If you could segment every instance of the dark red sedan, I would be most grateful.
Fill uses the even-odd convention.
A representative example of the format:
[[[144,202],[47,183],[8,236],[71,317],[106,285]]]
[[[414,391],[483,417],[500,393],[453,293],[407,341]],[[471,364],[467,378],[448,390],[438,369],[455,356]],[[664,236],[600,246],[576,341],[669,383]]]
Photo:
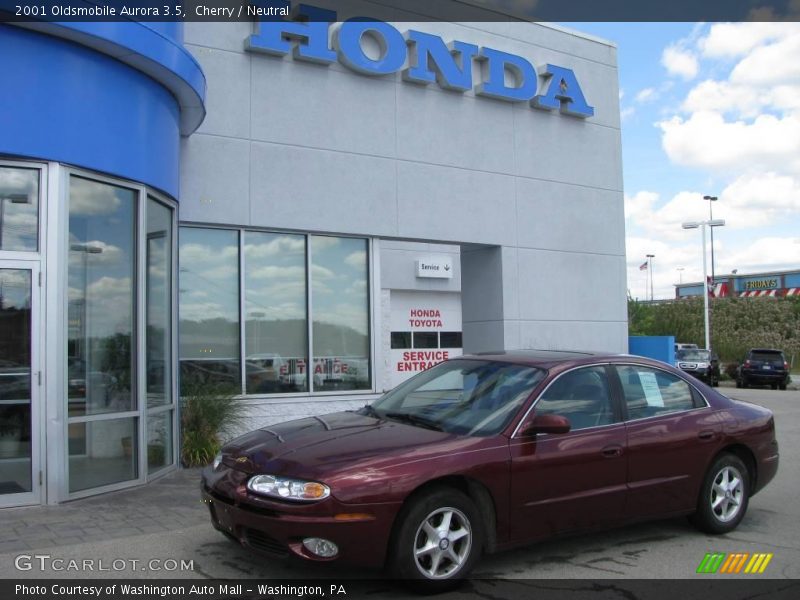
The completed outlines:
[[[415,377],[360,410],[303,419],[256,430],[229,443],[203,475],[203,498],[208,502],[213,526],[253,550],[273,556],[295,556],[308,561],[390,568],[394,575],[441,587],[467,575],[483,552],[499,551],[562,533],[685,514],[702,530],[720,534],[734,529],[745,515],[749,499],[774,478],[779,462],[772,412],[759,406],[734,401],[666,364],[632,356],[553,352],[515,352],[461,357],[443,363]]]

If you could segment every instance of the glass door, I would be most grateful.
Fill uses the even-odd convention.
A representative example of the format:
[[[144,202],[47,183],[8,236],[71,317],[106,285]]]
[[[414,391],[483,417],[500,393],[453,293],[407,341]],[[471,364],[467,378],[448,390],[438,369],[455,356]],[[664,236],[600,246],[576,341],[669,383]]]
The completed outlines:
[[[40,412],[39,407],[40,373],[37,366],[39,272],[37,265],[20,261],[0,260],[0,506],[7,506],[38,503],[40,490],[39,437]]]

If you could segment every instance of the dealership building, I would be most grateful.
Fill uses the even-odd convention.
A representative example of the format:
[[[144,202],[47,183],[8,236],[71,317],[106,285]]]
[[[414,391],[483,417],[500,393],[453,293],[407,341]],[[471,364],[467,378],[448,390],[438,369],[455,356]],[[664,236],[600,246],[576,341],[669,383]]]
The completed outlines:
[[[391,22],[352,20],[311,7],[305,21],[249,22],[1,24],[0,41],[6,93],[0,95],[0,506],[53,503],[146,483],[179,466],[179,390],[194,386],[233,389],[247,403],[252,428],[295,417],[357,408],[421,369],[463,352],[526,348],[627,351],[624,225],[616,48],[609,42],[549,25],[524,22]]]

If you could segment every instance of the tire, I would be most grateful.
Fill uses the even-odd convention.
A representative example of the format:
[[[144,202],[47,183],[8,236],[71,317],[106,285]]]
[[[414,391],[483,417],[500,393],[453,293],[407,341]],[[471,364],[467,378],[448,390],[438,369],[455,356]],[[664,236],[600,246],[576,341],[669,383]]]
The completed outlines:
[[[749,383],[743,377],[742,382],[742,388],[747,388],[749,387]]]
[[[779,389],[783,391],[785,391],[787,388],[787,384],[785,383],[781,383],[783,384],[779,384]]]
[[[777,390],[778,388],[778,384],[776,383],[772,383],[771,385],[771,389],[773,390]]]
[[[737,378],[736,381],[736,388],[742,388],[742,384],[741,380]]]
[[[396,534],[392,536],[389,565],[393,576],[405,580],[415,590],[429,593],[445,591],[454,587],[469,574],[481,555],[485,536],[480,513],[471,499],[459,491],[448,488],[436,488],[410,501],[398,516]],[[449,524],[446,533],[444,529],[446,520]]]
[[[707,473],[700,492],[696,511],[692,518],[693,524],[702,531],[713,534],[722,534],[735,530],[745,515],[749,501],[749,474],[743,461],[734,455],[725,453],[716,458]],[[723,495],[723,489],[728,492]]]

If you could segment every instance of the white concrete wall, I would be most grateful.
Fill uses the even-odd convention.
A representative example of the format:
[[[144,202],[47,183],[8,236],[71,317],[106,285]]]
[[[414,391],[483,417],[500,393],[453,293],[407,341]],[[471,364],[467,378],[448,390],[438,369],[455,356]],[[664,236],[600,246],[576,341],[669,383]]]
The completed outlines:
[[[467,23],[396,23],[400,31],[411,28],[524,56],[536,66],[548,62],[573,69],[596,116],[579,119],[486,98],[406,83],[399,74],[376,78],[356,74],[338,63],[323,66],[243,51],[245,40],[253,31],[252,23],[186,23],[186,45],[202,65],[208,80],[208,117],[197,133],[183,142],[180,218],[185,221],[382,237],[381,287],[418,286],[401,267],[405,251],[390,240],[462,245],[463,259],[458,277],[463,290],[465,346],[473,351],[500,348],[588,348],[623,352],[627,346],[622,178],[616,49],[609,44],[537,24],[519,22]],[[457,285],[455,280],[424,283],[432,289]]]

